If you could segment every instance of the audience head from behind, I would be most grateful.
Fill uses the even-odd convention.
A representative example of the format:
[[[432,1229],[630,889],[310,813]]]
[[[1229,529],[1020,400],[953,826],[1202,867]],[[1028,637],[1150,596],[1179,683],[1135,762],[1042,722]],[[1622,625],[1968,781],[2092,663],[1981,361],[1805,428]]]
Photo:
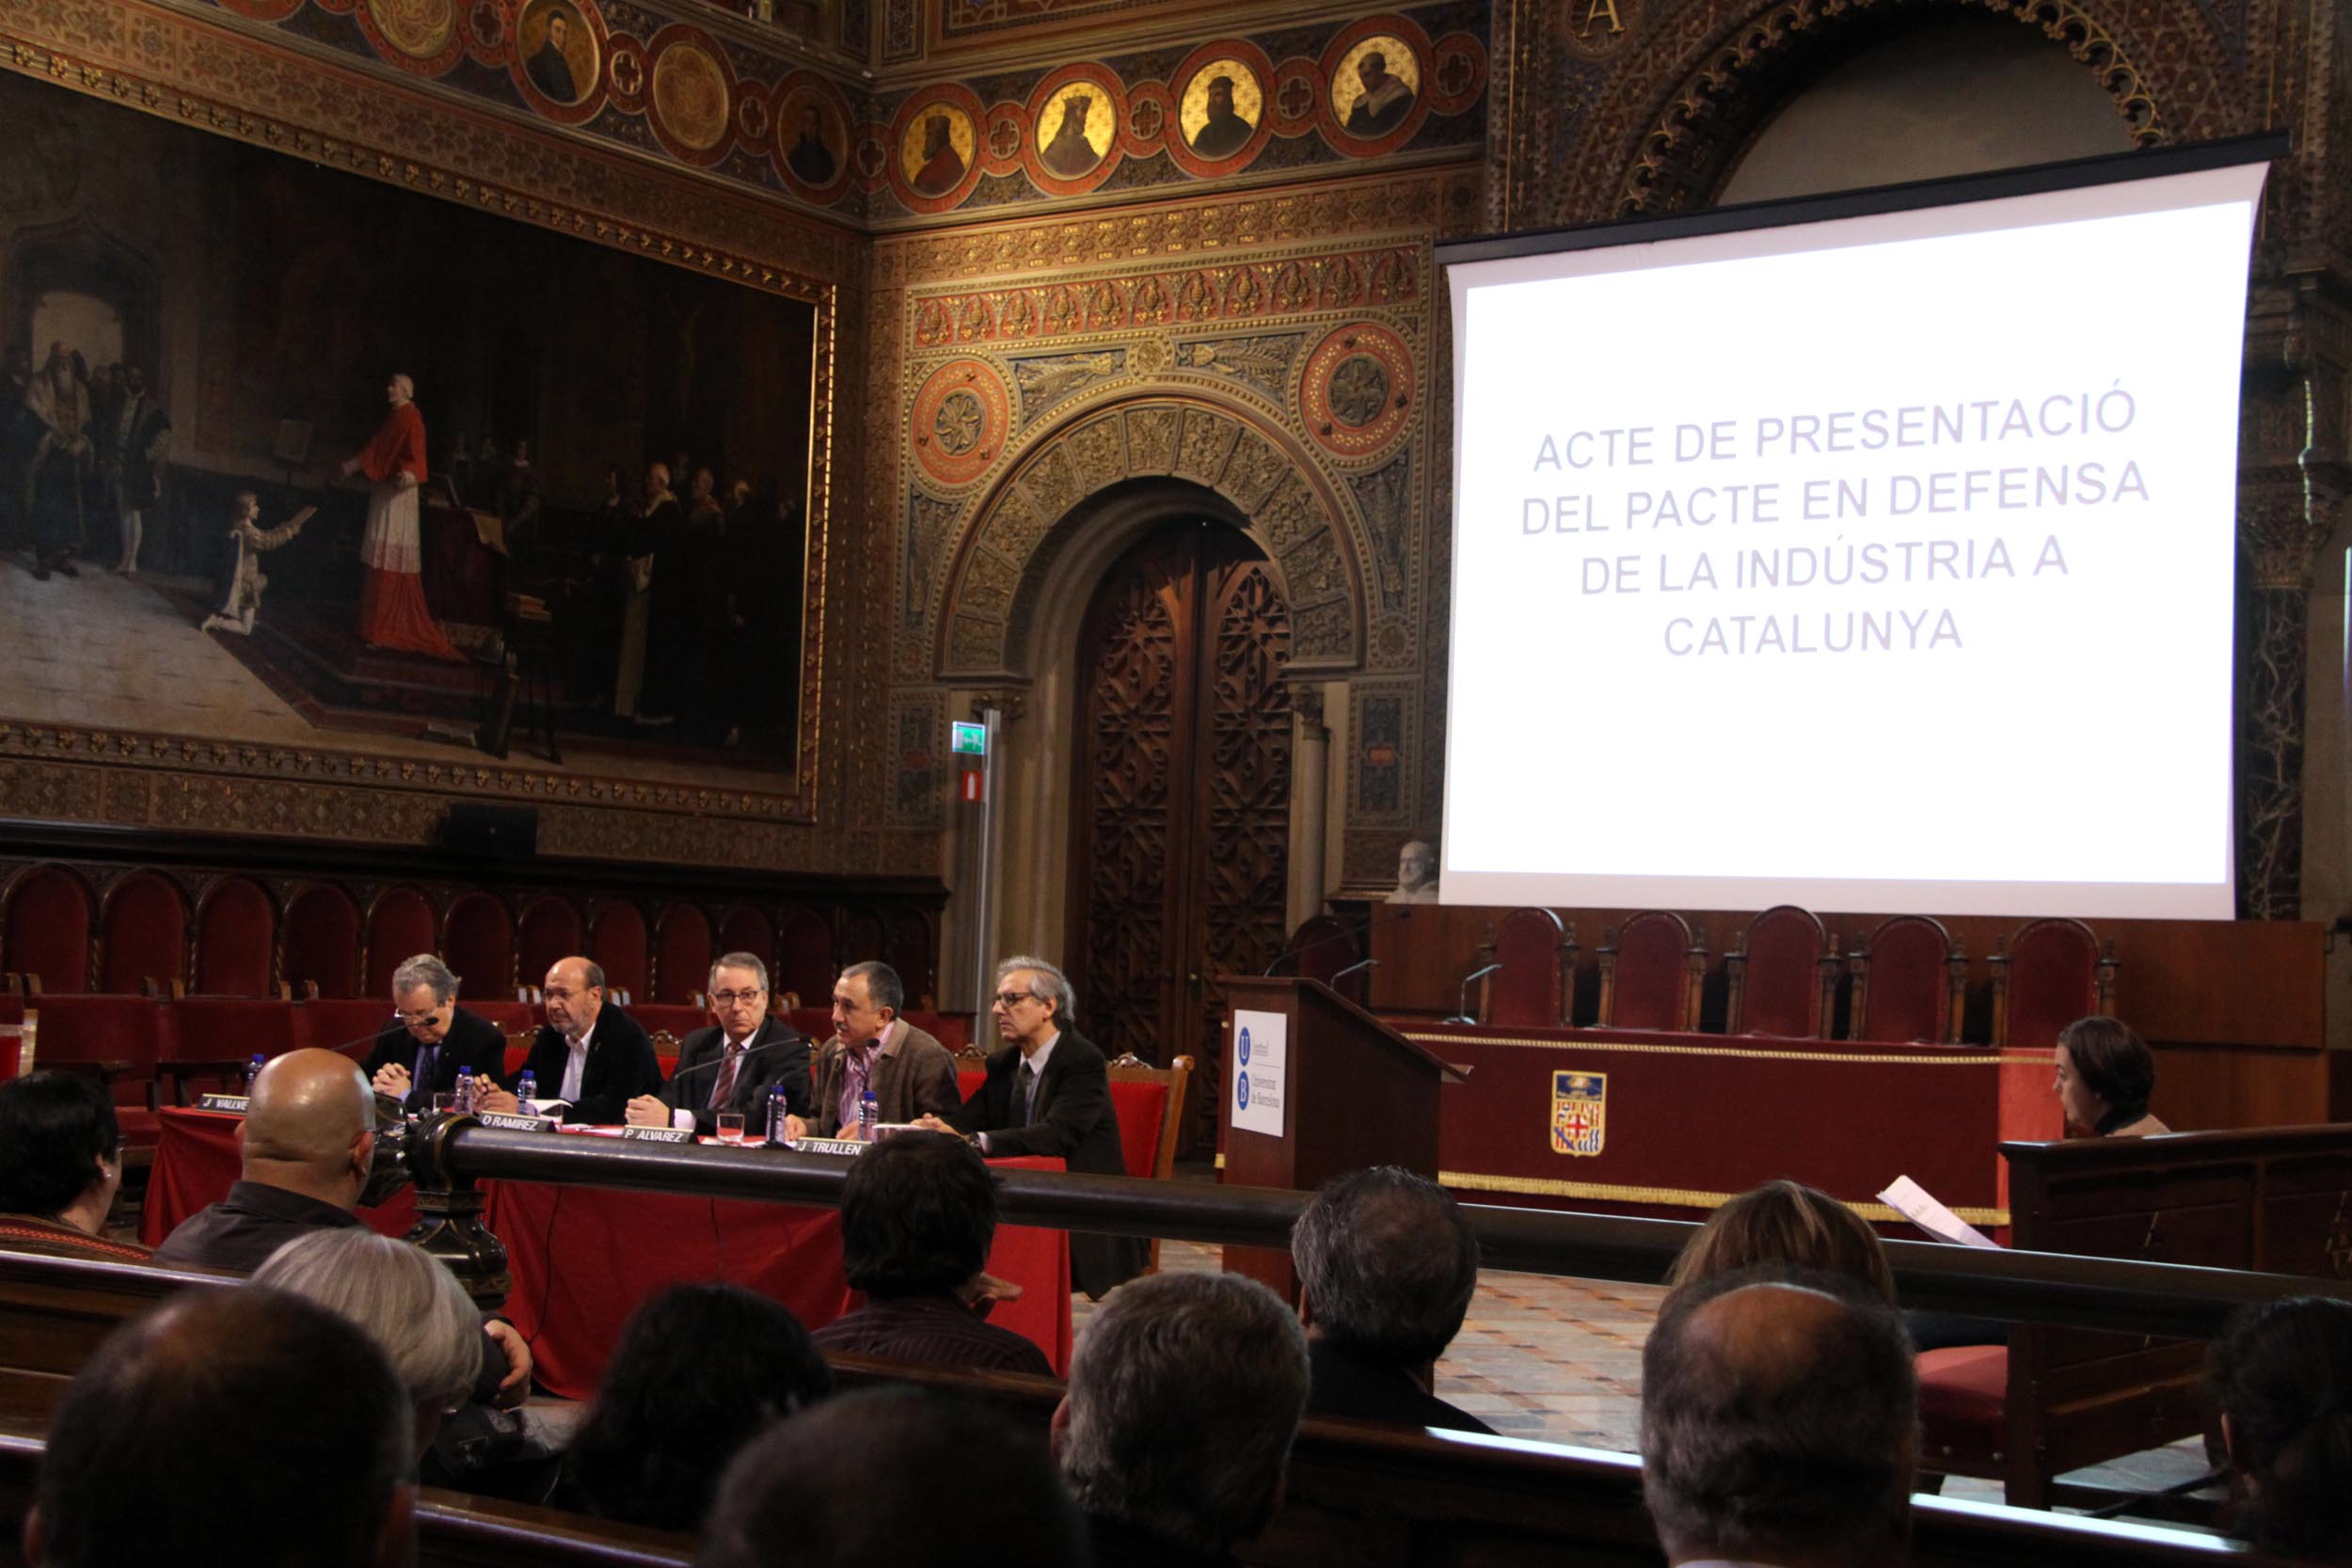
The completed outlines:
[[[286,1291],[332,1310],[359,1327],[386,1355],[405,1388],[413,1413],[417,1451],[425,1450],[444,1418],[466,1402],[481,1369],[483,1339],[481,1314],[453,1272],[421,1249],[361,1227],[319,1230],[282,1244],[253,1275],[254,1283]]]
[[[1406,1369],[1426,1388],[1432,1366],[1461,1329],[1476,1288],[1480,1248],[1457,1202],[1435,1181],[1398,1167],[1383,1166],[1347,1174],[1327,1183],[1300,1213],[1292,1232],[1291,1254],[1301,1287],[1301,1315],[1311,1336],[1362,1360]]]
[[[2343,1560],[2352,1555],[2352,1302],[2314,1297],[2289,1297],[2249,1307],[2238,1313],[2209,1353],[2209,1375],[2229,1455],[2237,1507],[2236,1532],[2259,1547],[2282,1554]]]
[[[979,1153],[963,1139],[949,1134],[910,1130],[881,1141],[851,1164],[841,1194],[842,1245],[848,1284],[876,1300],[955,1295],[983,1272],[998,1222],[994,1181]]]
[[[2128,1024],[2112,1017],[2093,1016],[2075,1021],[2060,1031],[2054,1054],[2056,1073],[2054,1088],[2068,1124],[2082,1132],[2102,1136],[2137,1136],[2163,1133],[2169,1130],[2148,1111],[2155,1082],[2155,1064],[2147,1045]]]
[[[117,1115],[108,1090],[95,1080],[56,1071],[39,1071],[0,1085],[0,1214],[26,1215],[65,1225],[93,1236],[102,1233],[122,1177],[121,1141]]]
[[[188,1290],[111,1335],[83,1368],[51,1419],[33,1508],[24,1524],[26,1560],[37,1568],[359,1568],[413,1560],[412,1425],[408,1400],[380,1351],[354,1324],[317,1305],[265,1287]]]
[[[1855,1568],[1900,1561],[1907,1549],[1911,1493],[1917,1454],[1917,1393],[1910,1340],[1899,1313],[1848,1279],[1793,1270],[1756,1268],[1693,1284],[1667,1298],[1644,1350],[1641,1440],[1644,1497],[1670,1564],[1723,1560],[1792,1568]]]
[[[1087,1561],[1083,1528],[1042,1443],[978,1404],[904,1387],[844,1394],[774,1427],[745,1448],[728,1467],[704,1531],[697,1568],[909,1568],[915,1564],[954,1564],[958,1568],[1076,1568]]]
[[[673,1286],[642,1303],[626,1324],[590,1411],[573,1438],[559,1500],[581,1512],[652,1528],[690,1531],[700,1526],[723,1470],[736,1451],[766,1426],[823,1398],[832,1390],[832,1375],[798,1320],[783,1306],[739,1287],[721,1283]]]
[[[1853,1280],[1891,1306],[1896,1299],[1892,1274],[1883,1243],[1868,1224],[1839,1201],[1815,1189],[1791,1180],[1775,1180],[1733,1197],[1718,1207],[1678,1255],[1664,1279],[1670,1292],[1757,1265],[1787,1265]]]
[[[246,1116],[238,1130],[244,1180],[295,1192],[347,1210],[356,1208],[367,1185],[373,1160],[375,1115],[373,1094],[360,1068],[349,1058],[330,1051],[305,1048],[268,1060],[253,1080]]]
[[[1233,1545],[1261,1532],[1279,1506],[1289,1453],[1308,1395],[1308,1365],[1304,1337],[1295,1315],[1265,1287],[1236,1274],[1162,1274],[1129,1282],[1106,1296],[1075,1347],[1066,1396],[1051,1420],[1055,1451],[1073,1494],[1089,1519],[1098,1561],[1227,1562]]]

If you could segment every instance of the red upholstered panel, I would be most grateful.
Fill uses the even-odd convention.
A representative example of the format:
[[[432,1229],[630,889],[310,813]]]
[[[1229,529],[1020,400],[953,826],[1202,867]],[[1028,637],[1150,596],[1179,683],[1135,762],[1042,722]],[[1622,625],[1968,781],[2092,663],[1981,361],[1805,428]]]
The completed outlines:
[[[1165,1118],[1168,1092],[1167,1085],[1152,1082],[1113,1081],[1109,1087],[1119,1123],[1123,1162],[1129,1176],[1147,1179],[1152,1177],[1158,1132]]]
[[[503,1060],[503,1073],[510,1081],[518,1073],[530,1055],[530,1047],[527,1042],[521,1045],[510,1044],[506,1049]]]
[[[2021,928],[2010,948],[2006,1045],[2029,1051],[2054,1048],[2060,1028],[2096,1011],[2097,942],[2090,928],[2072,919],[2037,920]]]
[[[1950,939],[1941,923],[1920,916],[1899,916],[1883,923],[1868,941],[1864,1014],[1851,1031],[1857,1039],[1901,1042],[1942,1042],[1949,1029],[1948,1014]]]
[[[651,1035],[665,1030],[675,1039],[682,1041],[686,1035],[712,1022],[707,1008],[689,1004],[638,1004],[629,1006],[625,1010]]]
[[[388,999],[363,997],[293,1003],[297,1038],[302,1045],[325,1049],[340,1049],[356,1057],[364,1057],[375,1036],[394,1020],[393,1008]]]
[[[183,979],[187,918],[185,903],[177,885],[156,872],[136,872],[119,882],[108,894],[102,911],[100,991],[123,994],[138,993],[150,979],[164,987]],[[44,975],[44,989],[64,990]]]
[[[467,999],[464,1005],[508,1035],[535,1031],[544,1021],[540,1009],[534,1005],[501,998],[498,999]]]
[[[760,958],[771,971],[771,990],[774,952],[773,930],[766,915],[747,905],[739,905],[727,911],[722,920],[718,939],[718,953],[747,952]]]
[[[1692,938],[1680,917],[1665,911],[1651,911],[1630,917],[1619,931],[1613,990],[1613,1017],[1603,1022],[1621,1029],[1677,1030],[1686,1027],[1685,1010],[1687,955]]]
[[[359,913],[350,895],[336,886],[318,884],[301,890],[288,902],[284,922],[284,978],[300,996],[306,984],[314,985],[321,999],[346,999],[359,995]]]
[[[43,864],[24,872],[8,893],[5,925],[0,927],[0,969],[40,975],[46,991],[81,992],[89,987],[93,900],[82,879],[62,867]]]
[[[1511,911],[1496,927],[1494,958],[1503,966],[1488,979],[1488,1025],[1556,1027],[1565,1022],[1565,1005],[1560,970],[1565,930],[1559,918],[1549,910],[1529,908]]]
[[[273,952],[277,932],[276,902],[261,885],[246,878],[229,878],[207,891],[198,911],[195,992],[206,995],[261,997],[272,994]]]
[[[967,1101],[985,1080],[985,1070],[980,1065],[959,1062],[957,1068],[959,1094]]]
[[[1788,1037],[1811,1037],[1820,1035],[1820,961],[1827,949],[1827,937],[1819,920],[1809,912],[1792,906],[1780,906],[1759,914],[1748,927],[1744,970],[1741,1032]]]
[[[821,912],[803,910],[786,913],[779,932],[773,988],[777,992],[796,991],[804,1006],[817,1006],[819,998],[829,999],[840,967],[835,964],[831,924]]]
[[[163,1002],[138,996],[86,995],[44,995],[34,1005],[40,1013],[39,1062],[119,1060],[132,1064],[129,1072],[115,1081],[116,1103],[126,1134],[135,1142],[153,1143],[157,1122],[146,1110],[146,1085],[154,1077],[154,1064],[160,1056],[180,1054],[174,1022]],[[140,1131],[134,1132],[132,1110],[138,1114]]]
[[[516,971],[518,985],[540,985],[548,970],[562,958],[582,953],[581,924],[579,912],[568,901],[548,895],[529,905],[519,920]],[[608,972],[608,986],[612,983]]]
[[[392,974],[400,963],[416,955],[437,952],[437,921],[431,904],[421,893],[412,888],[395,887],[379,895],[369,912],[366,974],[363,995],[389,998]],[[500,994],[494,988],[487,994]]]
[[[663,911],[657,929],[653,1001],[676,1005],[690,1005],[693,994],[706,989],[713,954],[711,927],[703,911],[688,903],[670,904]]]
[[[443,950],[448,963],[476,996],[486,997],[510,997],[516,988],[513,928],[507,908],[489,893],[472,892],[460,895],[449,908],[445,923]]]
[[[591,933],[588,956],[606,972],[608,987],[628,991],[633,996],[649,998],[647,933],[644,916],[635,905],[624,902],[606,905],[596,912]],[[539,983],[539,975],[531,975],[525,983]]]
[[[1938,1459],[1965,1455],[1984,1459],[2002,1450],[2005,1437],[2005,1400],[2008,1376],[2008,1349],[2004,1346],[1968,1346],[1928,1351],[1917,1357],[1924,1463],[1931,1468]]]
[[[898,914],[890,924],[886,960],[900,975],[911,1006],[936,990],[931,928],[929,920],[919,912],[909,911]]]
[[[193,997],[168,1005],[180,1056],[195,1059],[246,1057],[257,1052],[272,1057],[309,1041],[298,1037],[296,1004],[263,998]]]

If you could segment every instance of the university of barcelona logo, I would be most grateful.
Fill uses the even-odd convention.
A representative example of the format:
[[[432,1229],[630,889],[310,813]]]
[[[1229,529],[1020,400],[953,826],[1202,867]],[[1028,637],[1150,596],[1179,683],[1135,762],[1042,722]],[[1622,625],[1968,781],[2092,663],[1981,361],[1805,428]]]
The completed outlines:
[[[1553,1152],[1573,1156],[1598,1156],[1602,1151],[1605,1139],[1605,1095],[1606,1074],[1556,1070],[1552,1075],[1550,1136]]]

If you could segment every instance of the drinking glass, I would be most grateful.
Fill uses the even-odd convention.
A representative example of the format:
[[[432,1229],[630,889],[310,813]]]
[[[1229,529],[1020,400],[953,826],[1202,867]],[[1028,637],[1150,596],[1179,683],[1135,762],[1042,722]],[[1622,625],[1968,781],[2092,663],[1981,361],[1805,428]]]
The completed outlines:
[[[742,1113],[721,1113],[716,1118],[718,1138],[723,1145],[739,1145],[743,1140],[745,1118]]]
[[[433,1098],[433,1106],[437,1115],[449,1115],[456,1109],[456,1095],[453,1092],[437,1092]]]

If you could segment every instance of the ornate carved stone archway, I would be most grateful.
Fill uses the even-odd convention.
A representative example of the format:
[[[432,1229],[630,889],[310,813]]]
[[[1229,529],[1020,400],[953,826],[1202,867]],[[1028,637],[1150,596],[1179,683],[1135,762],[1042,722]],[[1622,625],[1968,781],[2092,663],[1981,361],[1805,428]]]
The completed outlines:
[[[1035,673],[1037,598],[1051,565],[1087,527],[1089,499],[1128,482],[1162,478],[1192,482],[1223,498],[1279,570],[1293,610],[1290,670],[1338,673],[1360,667],[1364,657],[1367,578],[1376,576],[1373,545],[1359,514],[1324,472],[1272,422],[1245,405],[1188,393],[1132,395],[1079,408],[1041,434],[976,506],[953,546],[939,626],[934,670],[943,682],[1021,680]]]

